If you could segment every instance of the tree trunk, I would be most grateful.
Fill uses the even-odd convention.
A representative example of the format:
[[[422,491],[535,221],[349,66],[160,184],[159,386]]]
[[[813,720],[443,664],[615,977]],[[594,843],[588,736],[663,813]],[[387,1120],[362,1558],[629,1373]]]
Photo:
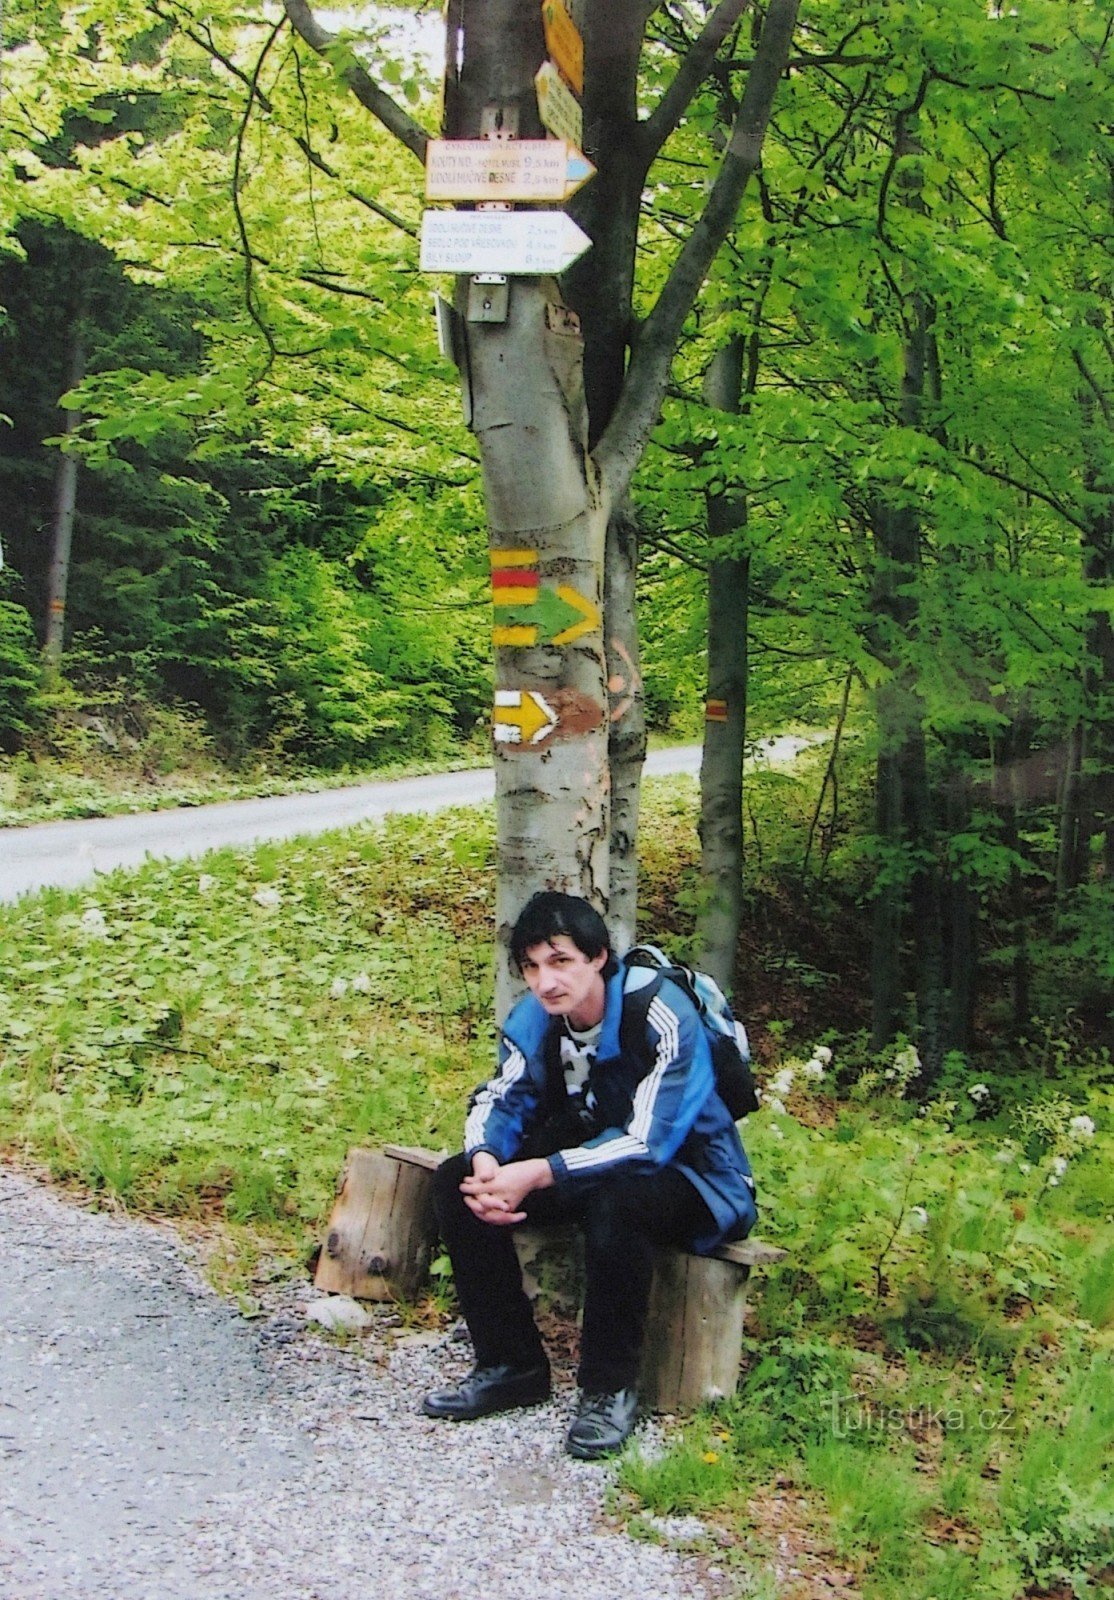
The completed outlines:
[[[1085,691],[1091,720],[1081,784],[1079,843],[1077,853],[1077,881],[1082,881],[1090,869],[1090,843],[1096,837],[1101,837],[1101,860],[1105,882],[1114,884],[1114,623],[1107,607],[1098,601],[1093,611],[1087,639],[1088,666],[1085,677]],[[1085,545],[1084,575],[1100,596],[1114,586],[1114,506],[1107,491],[1104,511],[1090,518]],[[1098,492],[1098,473],[1093,474],[1094,492]]]
[[[743,757],[747,719],[749,556],[712,560],[708,570],[708,682],[700,784],[701,891],[696,933],[701,963],[730,997],[734,989],[736,954],[743,902]],[[721,498],[709,505],[709,527],[714,531],[719,520],[729,518],[735,527],[745,525],[745,501],[728,506]]]
[[[914,858],[910,889],[910,907],[915,959],[915,988],[917,1007],[917,1042],[922,1065],[921,1086],[932,1084],[941,1072],[946,1051],[947,986],[945,973],[941,871],[936,857],[937,831],[924,731],[919,719],[905,737],[902,755],[906,835]]]
[[[1086,734],[1085,724],[1079,721],[1071,729],[1066,748],[1064,772],[1060,790],[1059,825],[1056,881],[1057,901],[1062,902],[1069,892],[1078,886],[1081,880],[1084,851],[1083,802],[1083,774]]]
[[[569,302],[579,316],[585,337],[584,379],[590,448],[594,448],[610,421],[624,381],[631,336],[631,303],[642,192],[649,154],[639,135],[637,89],[646,6],[625,0],[606,6],[584,7],[585,89],[583,108],[586,152],[598,167],[597,176],[574,197],[568,210],[595,242],[593,249],[570,268],[565,281]],[[611,823],[607,925],[617,949],[626,949],[637,939],[637,831],[646,736],[636,609],[638,530],[634,510],[625,495],[611,515],[606,536],[605,579],[605,632],[608,686]]]
[[[606,554],[605,605],[609,711],[609,753],[611,788],[611,825],[609,863],[608,926],[617,950],[624,950],[636,941],[637,899],[637,839],[641,776],[646,750],[646,728],[639,655],[635,592],[638,558],[638,529],[632,508],[627,503],[608,520]]]
[[[707,697],[700,780],[701,885],[696,936],[702,964],[728,996],[733,992],[743,884],[743,762],[747,715],[748,652],[749,556],[728,553],[747,525],[746,493],[736,490],[708,496],[706,516],[712,554],[708,567]],[[742,404],[743,370],[746,351],[743,337],[735,337],[715,353],[705,378],[704,395],[710,407],[737,414]]]
[[[496,1014],[504,1015],[520,987],[506,957],[505,937],[527,898],[542,887],[581,894],[605,911],[608,894],[609,789],[606,678],[601,623],[606,513],[589,466],[587,416],[583,382],[583,340],[552,278],[511,278],[506,321],[467,321],[470,280],[458,279],[457,304],[461,313],[473,427],[480,450],[488,521],[494,609],[497,928],[500,952],[496,976]],[[491,107],[514,119],[522,136],[541,134],[533,78],[544,51],[541,11],[514,0],[490,0],[468,13],[460,65],[446,80],[446,129],[455,137],[479,137]]]
[[[878,698],[880,752],[897,767],[897,774],[879,771],[879,815],[888,831],[882,837],[893,847],[899,838],[906,861],[898,875],[906,894],[914,946],[918,1046],[922,1064],[921,1086],[933,1083],[944,1061],[946,1005],[940,871],[936,858],[936,829],[924,729],[924,709],[913,669],[903,658],[902,640],[916,629],[919,606],[915,587],[920,578],[922,530],[917,510],[908,504],[890,504],[887,497],[875,504],[872,514],[876,558],[872,604],[881,657],[892,668],[893,677]],[[915,279],[900,302],[904,326],[898,423],[906,429],[923,429],[929,382],[938,386],[930,396],[938,402],[939,369],[932,338],[933,306]],[[875,926],[875,968],[885,987],[875,1000],[874,1036],[879,1041],[894,1022],[893,959],[881,949],[881,940],[896,931],[892,897],[900,892],[899,883],[886,880]],[[897,116],[894,158],[922,154],[914,111]],[[910,165],[894,185],[905,206],[914,211],[924,211],[919,169]],[[898,867],[896,855],[891,852],[891,871]],[[892,807],[895,790],[899,804],[897,814]],[[884,781],[889,792],[884,798],[880,790]]]
[[[606,909],[609,890],[609,712],[600,609],[607,520],[622,504],[667,390],[672,359],[701,285],[732,226],[759,161],[768,120],[791,50],[799,0],[769,0],[731,133],[704,203],[643,325],[630,361],[630,291],[641,189],[651,162],[676,128],[745,6],[745,0],[719,0],[649,116],[637,119],[638,60],[651,5],[645,0],[613,0],[576,11],[585,26],[584,144],[600,170],[588,188],[595,252],[581,273],[571,275],[571,315],[552,280],[511,278],[506,321],[467,321],[470,280],[459,279],[456,298],[463,320],[454,344],[481,458],[487,502],[496,620],[494,624],[498,922],[502,934],[530,893],[547,884],[575,889]],[[445,134],[473,139],[496,130],[532,138],[542,134],[533,76],[547,55],[541,8],[534,0],[446,0]],[[348,51],[338,74],[365,107],[420,161],[427,155],[429,135]],[[319,54],[333,59],[339,45],[304,0],[282,0],[297,35]],[[497,1010],[504,1011],[516,987],[503,959],[497,973]],[[551,625],[571,605],[581,621],[565,628]],[[585,340],[591,346],[589,394],[584,386]],[[625,882],[620,920],[633,921]],[[622,215],[606,209],[619,195]],[[600,441],[589,459],[589,436]]]
[[[44,631],[44,658],[48,671],[57,672],[61,661],[65,639],[65,622],[74,522],[77,502],[78,456],[71,450],[62,448],[55,472],[52,521],[52,551],[48,579],[47,608]],[[79,302],[72,313],[65,385],[65,393],[77,387],[85,377],[85,345],[82,308]],[[64,412],[64,435],[67,442],[76,435],[82,421],[81,412],[67,408]]]
[[[949,1002],[947,1024],[947,1046],[951,1049],[969,1053],[973,1045],[978,972],[979,896],[969,877],[953,869],[947,889],[945,924],[947,939],[947,983]],[[946,826],[951,837],[967,831],[971,825],[970,785],[967,772],[961,768],[961,752],[955,751],[950,765],[951,779],[947,787],[947,807]]]
[[[884,851],[882,870],[876,882],[872,906],[871,996],[871,1052],[877,1054],[890,1044],[903,1025],[902,947],[905,889],[898,858],[902,840],[901,767],[893,751],[883,744],[876,761],[875,831]],[[876,713],[880,728],[886,721],[886,695],[883,689],[876,698]]]
[[[607,518],[587,477],[585,410],[576,393],[580,340],[549,331],[546,312],[555,288],[533,279],[513,283],[507,323],[469,326],[474,427],[481,452],[489,527],[495,612],[495,752],[497,831],[497,931],[502,940],[529,895],[546,886],[576,893],[606,910],[608,892],[609,789],[605,662],[599,625]],[[543,640],[528,643],[533,606],[506,606],[508,596],[537,605],[547,593],[579,603],[596,622],[576,638]],[[500,1014],[516,992],[517,980],[503,960],[496,981]]]

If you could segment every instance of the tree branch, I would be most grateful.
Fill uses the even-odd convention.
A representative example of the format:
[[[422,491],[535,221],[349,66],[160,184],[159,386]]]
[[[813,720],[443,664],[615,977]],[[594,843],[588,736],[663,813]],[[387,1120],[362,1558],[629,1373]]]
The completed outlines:
[[[340,69],[339,75],[363,106],[423,164],[429,135],[396,101],[379,86],[359,63],[353,60]],[[283,0],[285,12],[296,32],[319,55],[327,60],[341,41],[321,25],[305,0]]]
[[[1090,530],[1086,521],[1076,514],[1058,497],[1050,492],[1045,492],[1038,488],[1030,481],[1023,480],[980,461],[968,454],[962,458],[965,464],[984,476],[1003,483],[1046,504],[1072,526],[1085,534]]]
[[[734,223],[747,186],[758,165],[772,104],[791,46],[799,0],[771,0],[754,63],[723,159],[705,206],[677,258],[655,305],[642,327],[614,414],[594,454],[606,493],[614,504],[623,494],[655,422],[669,379],[672,360],[684,324],[710,267]]]
[[[720,46],[747,8],[750,0],[721,0],[689,50],[653,112],[640,127],[639,138],[647,167],[670,135],[675,129],[711,65]]]

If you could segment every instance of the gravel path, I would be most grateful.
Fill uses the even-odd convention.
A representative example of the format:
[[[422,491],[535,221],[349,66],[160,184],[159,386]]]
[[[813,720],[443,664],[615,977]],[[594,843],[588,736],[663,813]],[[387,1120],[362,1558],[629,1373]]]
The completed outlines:
[[[304,1319],[310,1284],[284,1284],[270,1293],[264,1316],[248,1322],[217,1297],[196,1272],[188,1248],[171,1229],[82,1209],[25,1176],[0,1169],[0,1597],[9,1600],[352,1600],[462,1600],[488,1590],[508,1600],[611,1600],[625,1594],[695,1600],[724,1594],[725,1574],[706,1560],[629,1538],[606,1523],[604,1504],[611,1469],[569,1460],[561,1447],[574,1393],[564,1389],[545,1407],[463,1426],[434,1422],[416,1412],[416,1399],[427,1387],[469,1366],[468,1345],[448,1337],[398,1335],[387,1307],[370,1333],[346,1348],[313,1332]]]

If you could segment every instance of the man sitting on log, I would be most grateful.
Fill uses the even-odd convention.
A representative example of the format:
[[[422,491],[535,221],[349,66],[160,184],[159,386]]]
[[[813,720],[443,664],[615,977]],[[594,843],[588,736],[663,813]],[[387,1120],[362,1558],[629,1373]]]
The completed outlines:
[[[586,1284],[579,1372],[580,1403],[565,1444],[575,1458],[594,1460],[619,1450],[635,1424],[640,1357],[656,1247],[667,1246],[702,1253],[746,1235],[755,1220],[754,1184],[736,1126],[716,1091],[709,1044],[700,1015],[677,984],[644,968],[626,969],[612,954],[606,925],[588,901],[549,890],[532,897],[510,932],[510,951],[530,992],[513,1008],[502,1030],[499,1072],[471,1097],[462,1153],[447,1159],[435,1175],[434,1204],[475,1353],[476,1368],[458,1385],[427,1394],[422,1407],[428,1416],[462,1421],[544,1401],[550,1394],[550,1368],[523,1285],[511,1232],[516,1224],[577,1223],[585,1235]],[[648,1007],[632,998],[647,984],[655,985]],[[636,1014],[644,1019],[632,1040],[628,1022]]]

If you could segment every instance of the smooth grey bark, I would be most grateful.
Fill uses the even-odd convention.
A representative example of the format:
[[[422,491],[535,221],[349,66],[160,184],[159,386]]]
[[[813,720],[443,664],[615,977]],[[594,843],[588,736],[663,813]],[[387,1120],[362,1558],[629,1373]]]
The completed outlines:
[[[735,961],[742,908],[743,874],[743,761],[747,718],[749,598],[749,556],[727,552],[747,526],[746,493],[727,490],[707,496],[706,515],[711,554],[708,565],[707,698],[700,780],[700,893],[696,932],[701,963],[730,997],[734,988]],[[704,380],[704,398],[713,409],[736,414],[740,411],[746,350],[742,337],[733,337],[714,354]]]
[[[79,461],[75,451],[62,448],[55,471],[51,533],[51,558],[49,567],[43,655],[48,668],[57,670],[64,650],[66,609],[74,524],[76,511]],[[80,303],[73,313],[70,329],[65,388],[68,393],[80,384],[85,374],[85,340]],[[81,413],[74,409],[65,409],[63,434],[67,442],[75,436],[82,423]]]
[[[636,941],[637,905],[637,837],[640,803],[640,784],[647,743],[645,713],[640,664],[635,595],[638,561],[638,528],[632,507],[627,502],[609,517],[606,540],[605,603],[609,714],[609,758],[611,785],[611,830],[609,844],[609,879],[608,924],[617,949],[626,949]]]
[[[736,954],[743,904],[743,756],[747,721],[749,556],[711,561],[708,570],[708,702],[722,702],[726,709],[722,720],[709,713],[705,723],[700,779],[701,890],[696,933],[702,964],[729,997],[734,989]],[[718,503],[708,508],[710,529],[723,514],[741,516],[735,528],[745,525],[745,505],[728,512]]]

